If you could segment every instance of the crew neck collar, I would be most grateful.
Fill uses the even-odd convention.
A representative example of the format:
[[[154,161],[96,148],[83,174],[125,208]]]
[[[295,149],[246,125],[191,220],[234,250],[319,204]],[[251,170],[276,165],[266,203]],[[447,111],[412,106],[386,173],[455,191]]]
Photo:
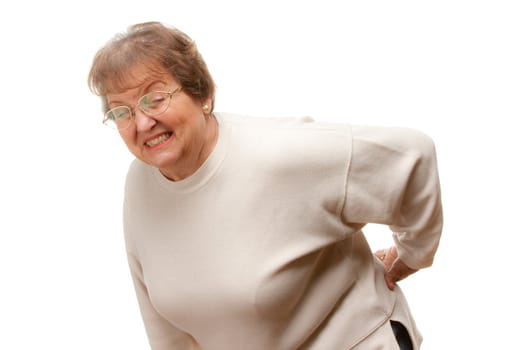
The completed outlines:
[[[211,179],[218,169],[226,154],[227,148],[227,142],[229,138],[230,130],[229,124],[225,123],[223,117],[218,113],[214,114],[218,124],[218,133],[216,145],[204,163],[191,175],[181,180],[175,181],[168,180],[157,168],[151,167],[154,176],[158,183],[166,190],[172,192],[192,192],[197,190],[206,184]]]

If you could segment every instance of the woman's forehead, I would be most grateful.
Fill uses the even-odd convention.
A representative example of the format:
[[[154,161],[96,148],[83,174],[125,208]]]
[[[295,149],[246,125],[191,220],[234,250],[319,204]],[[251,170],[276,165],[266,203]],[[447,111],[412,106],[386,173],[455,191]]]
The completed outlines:
[[[136,65],[123,71],[119,74],[115,76],[113,80],[108,82],[108,94],[118,94],[137,89],[138,90],[156,82],[168,84],[175,79],[164,69],[158,66],[144,65]]]
[[[129,72],[124,79],[119,79],[119,82],[110,89],[106,95],[106,99],[109,104],[138,98],[152,89],[161,89],[172,83],[174,79],[167,73],[163,74],[156,72],[151,72],[148,74],[137,74],[137,72]]]

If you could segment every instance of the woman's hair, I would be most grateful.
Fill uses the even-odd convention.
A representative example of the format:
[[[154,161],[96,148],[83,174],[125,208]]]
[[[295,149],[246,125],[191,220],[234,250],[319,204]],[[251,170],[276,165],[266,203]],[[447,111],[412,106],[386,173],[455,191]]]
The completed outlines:
[[[198,51],[194,41],[184,33],[175,28],[169,27],[158,22],[149,22],[131,25],[126,32],[118,34],[95,54],[87,82],[92,92],[102,97],[103,108],[107,110],[107,102],[105,96],[110,93],[118,93],[134,86],[130,86],[134,79],[130,74],[132,68],[138,65],[144,65],[149,66],[153,73],[166,71],[170,73],[176,81],[180,83],[184,91],[199,101],[209,98],[212,98],[211,111],[213,111],[215,92],[215,85],[204,60]]]

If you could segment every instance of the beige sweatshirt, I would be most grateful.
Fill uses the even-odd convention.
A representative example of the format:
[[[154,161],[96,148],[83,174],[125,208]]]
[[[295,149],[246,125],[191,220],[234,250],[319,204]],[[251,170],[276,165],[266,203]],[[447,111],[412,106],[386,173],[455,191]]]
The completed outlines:
[[[349,126],[314,122],[310,119],[253,118],[221,114],[217,118],[220,126],[218,142],[212,154],[197,172],[182,181],[170,182],[159,171],[137,160],[132,163],[126,182],[124,210],[124,228],[130,267],[141,311],[151,346],[155,350],[193,349],[214,350],[289,350],[396,349],[388,319],[397,319],[406,325],[417,349],[421,339],[399,286],[394,292],[387,289],[382,265],[373,255],[361,230],[366,223],[378,223],[390,226],[402,260],[413,269],[431,266],[441,233],[442,221],[439,182],[433,141],[420,132],[410,129]]]

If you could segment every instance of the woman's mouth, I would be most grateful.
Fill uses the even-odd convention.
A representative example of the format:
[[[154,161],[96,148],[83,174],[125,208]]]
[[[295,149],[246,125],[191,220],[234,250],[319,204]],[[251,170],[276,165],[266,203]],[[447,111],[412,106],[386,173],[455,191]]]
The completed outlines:
[[[161,144],[167,140],[171,137],[173,133],[169,132],[166,132],[166,133],[159,135],[145,142],[146,146],[150,147],[151,148],[155,147]]]

